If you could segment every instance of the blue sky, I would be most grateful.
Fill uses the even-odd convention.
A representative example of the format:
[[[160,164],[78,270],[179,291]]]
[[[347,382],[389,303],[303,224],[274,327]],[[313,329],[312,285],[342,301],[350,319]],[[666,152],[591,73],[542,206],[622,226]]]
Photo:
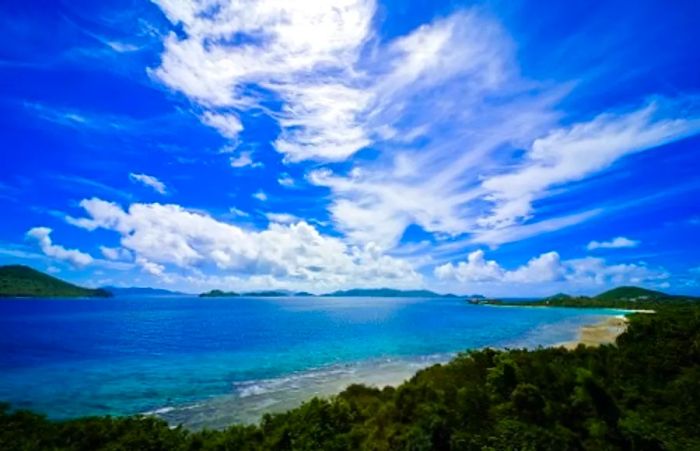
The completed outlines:
[[[350,287],[427,287],[437,291],[522,296],[551,294],[555,292],[594,293],[624,283],[685,293],[700,293],[700,176],[700,72],[698,2],[614,1],[383,2],[366,0],[221,2],[135,1],[5,2],[0,10],[4,38],[0,53],[0,119],[2,162],[0,185],[0,263],[25,263],[86,285],[156,286],[183,290],[283,288],[321,292]]]

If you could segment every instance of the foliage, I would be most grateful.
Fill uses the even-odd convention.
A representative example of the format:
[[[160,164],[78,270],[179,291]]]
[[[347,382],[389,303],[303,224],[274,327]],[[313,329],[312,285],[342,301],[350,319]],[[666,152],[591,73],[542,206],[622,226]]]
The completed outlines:
[[[103,289],[89,289],[74,285],[23,265],[8,265],[6,266],[0,266],[0,297],[110,297],[111,293]]]
[[[68,421],[52,421],[33,413],[0,408],[0,450],[66,449],[77,450],[420,450],[681,450],[700,449],[700,309],[689,307],[666,308],[653,315],[633,314],[627,331],[619,337],[616,344],[592,348],[581,346],[570,352],[562,348],[498,351],[488,349],[463,353],[447,364],[427,368],[399,387],[378,389],[355,384],[331,399],[313,399],[286,413],[266,415],[257,426],[234,425],[224,430],[187,431],[151,417],[87,418]]]
[[[556,307],[595,308],[644,309],[655,310],[676,307],[700,305],[700,299],[686,296],[669,295],[661,292],[635,287],[618,287],[593,297],[581,296],[572,296],[561,293],[544,299],[530,301],[508,302],[495,299],[491,299],[481,302],[486,304],[501,305]]]

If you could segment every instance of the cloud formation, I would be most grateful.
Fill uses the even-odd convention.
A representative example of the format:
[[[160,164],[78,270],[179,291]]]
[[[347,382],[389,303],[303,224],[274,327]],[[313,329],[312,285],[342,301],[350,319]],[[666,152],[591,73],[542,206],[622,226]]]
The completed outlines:
[[[248,231],[233,225],[218,221],[207,215],[188,211],[177,205],[147,204],[134,203],[125,211],[117,204],[97,199],[82,200],[81,205],[88,217],[68,219],[70,223],[87,230],[104,229],[119,233],[121,246],[133,254],[136,263],[146,271],[156,276],[165,275],[167,268],[172,267],[189,271],[195,276],[200,269],[213,268],[226,274],[242,276],[265,275],[273,277],[280,281],[301,281],[318,288],[369,284],[408,285],[420,283],[421,278],[408,263],[385,255],[378,246],[350,247],[337,238],[322,235],[312,226],[303,221],[288,224],[272,223],[263,231]]]
[[[246,113],[264,113],[280,126],[274,145],[288,163],[307,160],[344,161],[366,147],[379,155],[370,161],[355,159],[353,170],[333,172],[326,167],[312,169],[306,177],[313,184],[331,190],[329,209],[335,228],[356,244],[376,243],[385,248],[396,247],[411,224],[439,237],[496,245],[555,230],[558,224],[574,225],[597,215],[595,207],[535,221],[536,203],[560,192],[563,187],[609,168],[622,157],[693,135],[700,131],[700,118],[681,100],[656,97],[640,107],[619,106],[592,117],[571,121],[556,106],[572,86],[536,82],[522,77],[513,41],[497,19],[477,9],[463,9],[435,19],[393,39],[382,39],[372,25],[377,6],[373,0],[342,0],[281,3],[276,0],[232,2],[214,1],[178,2],[156,1],[171,22],[184,30],[166,37],[160,65],[151,72],[162,83],[185,94],[205,110],[201,119],[233,140],[242,129]],[[242,154],[234,163],[248,166],[253,161]]]
[[[624,114],[601,114],[590,121],[551,131],[545,136],[534,140],[522,163],[516,170],[486,178],[481,185],[486,191],[485,198],[495,206],[490,211],[479,219],[478,224],[487,227],[496,227],[510,226],[520,220],[529,219],[533,213],[533,201],[548,195],[547,189],[569,182],[577,181],[608,167],[623,156],[653,148],[697,133],[700,129],[700,119],[668,118],[665,113],[675,114],[679,107],[676,102],[658,100],[638,110]]]
[[[27,232],[27,237],[37,242],[42,252],[47,256],[58,260],[65,261],[76,267],[82,267],[93,263],[94,259],[88,254],[75,249],[66,249],[65,247],[53,243],[51,237],[52,229],[45,227],[34,227]]]
[[[601,258],[588,257],[576,259],[562,260],[557,252],[547,252],[531,259],[527,263],[512,270],[506,269],[494,260],[487,260],[483,250],[477,250],[468,254],[466,261],[461,261],[456,264],[448,263],[434,268],[434,275],[440,280],[446,281],[453,280],[462,283],[483,283],[488,282],[524,284],[537,284],[564,281],[579,285],[638,284],[663,281],[670,275],[664,270],[650,268],[643,264],[608,264]]]
[[[596,241],[594,240],[588,243],[587,248],[588,250],[605,249],[630,248],[637,247],[641,242],[624,237],[620,236],[612,239],[608,241]]]
[[[166,194],[167,190],[166,185],[157,178],[153,176],[145,174],[134,173],[130,173],[129,176],[131,180],[138,182],[146,186],[151,188],[157,192],[161,194]]]
[[[203,121],[223,132],[230,139],[243,129],[236,111],[263,110],[276,119],[282,129],[274,146],[292,161],[314,158],[333,160],[343,159],[370,143],[358,118],[365,110],[369,101],[354,68],[364,44],[370,38],[370,27],[375,8],[374,2],[367,0],[349,0],[281,2],[276,0],[229,2],[217,1],[182,2],[163,0],[156,2],[173,24],[182,26],[184,37],[171,33],[165,40],[160,65],[152,71],[153,75],[167,85],[195,100],[207,110],[202,117]],[[283,102],[280,108],[272,109],[263,93],[271,93]]]

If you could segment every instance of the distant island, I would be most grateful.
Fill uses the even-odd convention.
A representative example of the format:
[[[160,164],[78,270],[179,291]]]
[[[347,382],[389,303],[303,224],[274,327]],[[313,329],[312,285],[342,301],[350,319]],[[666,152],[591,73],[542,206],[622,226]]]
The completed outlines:
[[[184,296],[188,294],[181,292],[155,288],[145,287],[122,287],[106,286],[101,288],[107,291],[118,297],[145,296],[153,297],[156,296]]]
[[[442,297],[454,298],[461,297],[453,294],[439,294],[429,290],[403,290],[384,288],[375,288],[371,289],[357,289],[341,290],[319,295],[322,297],[432,297]],[[308,292],[293,292],[285,290],[256,291],[250,292],[242,292],[224,291],[216,289],[199,295],[201,297],[285,297],[292,296],[296,297],[309,296],[317,296]],[[474,298],[485,299],[483,296],[477,295],[471,296],[464,296],[464,298]]]
[[[4,266],[0,266],[0,297],[64,297],[68,298],[81,297],[99,297],[103,298],[113,296],[109,291],[102,289],[91,289],[78,286],[41,272],[27,266],[21,265],[8,265]]]
[[[284,290],[272,290],[262,291],[244,292],[240,293],[236,292],[229,292],[216,289],[205,293],[200,294],[199,297],[277,297],[300,296],[313,296],[312,294],[303,292],[299,293],[295,293]]]
[[[559,307],[594,308],[646,309],[652,309],[669,305],[681,305],[698,302],[700,298],[668,294],[658,291],[632,286],[622,286],[604,292],[595,296],[574,296],[563,293],[559,293],[555,295],[538,300],[526,301],[508,301],[496,299],[486,299],[478,303],[482,304],[520,306]]]
[[[456,295],[450,294],[442,295],[429,290],[403,290],[384,288],[378,288],[374,289],[370,288],[368,289],[358,289],[340,290],[322,295],[322,296],[335,297],[457,297]]]

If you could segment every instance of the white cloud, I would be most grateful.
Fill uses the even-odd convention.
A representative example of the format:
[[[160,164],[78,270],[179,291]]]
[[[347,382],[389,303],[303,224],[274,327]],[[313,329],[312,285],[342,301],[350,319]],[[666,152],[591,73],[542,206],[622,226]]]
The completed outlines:
[[[104,257],[109,260],[116,261],[128,261],[132,259],[131,253],[127,250],[119,247],[115,248],[108,247],[104,246],[100,246],[100,250]]]
[[[160,180],[153,176],[144,174],[130,173],[129,176],[132,180],[139,182],[153,189],[157,192],[161,194],[165,194],[167,190],[165,184],[160,181]]]
[[[186,4],[167,0],[156,1],[172,23],[181,24],[186,36],[179,37],[172,33],[165,39],[161,65],[151,72],[165,84],[182,92],[206,108],[217,110],[226,109],[225,113],[207,112],[219,116],[221,122],[233,114],[231,110],[267,109],[259,90],[271,91],[284,103],[280,109],[267,112],[278,121],[283,130],[274,145],[292,161],[310,158],[343,159],[369,143],[365,130],[358,123],[357,116],[363,113],[369,100],[353,67],[364,44],[370,36],[370,26],[375,7],[374,2],[365,0],[350,0],[281,2],[277,0],[228,2],[195,2]],[[230,36],[241,36],[240,42],[234,43]],[[233,134],[230,127],[223,127],[229,137]],[[260,90],[249,89],[253,84]]]
[[[583,179],[592,174],[608,167],[624,156],[668,143],[696,133],[700,130],[700,119],[669,119],[659,114],[659,109],[675,111],[677,105],[660,105],[663,101],[659,100],[638,110],[624,114],[602,114],[590,121],[555,130],[534,141],[521,166],[515,170],[486,178],[482,185],[487,192],[485,198],[494,204],[493,209],[479,219],[479,225],[491,227],[509,226],[520,220],[531,218],[533,212],[532,202],[539,198],[547,196],[547,190],[551,187]]]
[[[252,194],[253,195],[251,196],[260,201],[266,201],[268,198],[267,194],[264,191],[260,190],[259,190]]]
[[[168,266],[188,271],[195,277],[200,269],[211,267],[237,277],[270,276],[279,281],[290,281],[320,288],[359,285],[415,286],[421,282],[421,278],[408,263],[384,254],[378,246],[371,244],[361,247],[349,246],[337,238],[322,235],[312,226],[303,221],[287,225],[272,223],[263,231],[248,231],[227,223],[218,221],[207,215],[188,211],[177,205],[145,204],[132,204],[126,212],[116,204],[96,199],[82,200],[81,205],[87,213],[87,218],[72,219],[68,222],[88,230],[101,228],[117,232],[121,238],[121,246],[132,253],[137,264],[151,274],[166,276]]]
[[[271,0],[233,2],[213,1],[189,3],[161,0],[156,2],[172,22],[182,25],[183,33],[166,37],[161,62],[151,73],[164,84],[187,95],[210,115],[235,118],[235,123],[262,112],[275,120],[281,129],[273,144],[289,163],[305,160],[344,161],[365,147],[378,153],[374,161],[362,160],[347,174],[318,169],[308,175],[309,182],[330,189],[329,211],[336,228],[352,242],[360,244],[375,242],[387,249],[397,245],[407,228],[414,224],[442,240],[451,239],[496,245],[556,230],[555,224],[573,225],[597,215],[595,207],[579,213],[559,212],[544,220],[534,221],[536,203],[568,185],[607,168],[626,155],[661,145],[699,132],[700,124],[692,108],[679,108],[680,102],[659,98],[638,110],[620,114],[618,106],[591,119],[563,126],[564,119],[572,123],[556,105],[573,87],[524,79],[518,64],[515,44],[497,20],[477,9],[459,10],[387,41],[371,28],[377,4],[370,0],[344,0],[284,2]]]
[[[159,277],[163,275],[165,270],[165,266],[150,261],[142,257],[138,257],[135,261],[138,266],[145,272],[151,275]]]
[[[238,137],[239,133],[244,129],[238,117],[234,114],[229,113],[227,114],[217,114],[207,111],[201,117],[202,122],[216,129],[224,136],[230,139],[234,139]]]
[[[255,162],[252,158],[252,152],[248,151],[241,151],[238,156],[230,158],[230,165],[235,168],[241,168],[249,166],[253,168],[258,168],[263,166],[263,164],[259,162]]]
[[[548,252],[531,259],[525,264],[510,271],[493,260],[486,260],[483,250],[477,250],[468,254],[467,260],[456,263],[447,263],[434,268],[434,275],[440,280],[446,281],[453,280],[463,283],[476,283],[493,282],[501,284],[541,284],[555,282],[567,282],[574,285],[640,284],[651,282],[657,282],[668,278],[669,274],[661,269],[653,269],[643,264],[607,264],[604,259],[590,257],[566,260],[562,260],[557,252]]]
[[[630,239],[625,237],[616,237],[611,240],[607,241],[591,241],[587,246],[587,250],[605,249],[628,248],[632,248],[638,246],[640,242],[635,240]]]
[[[284,173],[280,175],[277,180],[280,185],[286,187],[291,187],[295,186],[295,182],[293,178],[288,174]]]
[[[88,254],[75,249],[67,249],[62,246],[54,244],[50,236],[52,229],[45,227],[36,227],[31,229],[27,233],[27,237],[35,240],[44,254],[49,257],[68,262],[77,267],[82,267],[93,263],[93,258]]]
[[[466,281],[477,282],[484,281],[501,280],[506,272],[496,263],[498,262],[485,260],[483,250],[477,250],[468,254],[467,262],[460,262],[456,265],[449,263],[436,267],[434,273],[437,278],[442,280],[451,279],[456,279],[462,282]]]
[[[296,223],[302,221],[296,216],[291,214],[285,213],[266,213],[265,215],[270,222],[282,224],[287,224]]]
[[[230,213],[235,216],[240,217],[248,217],[251,215],[250,214],[242,210],[235,207],[231,207],[229,210]]]
[[[471,243],[486,244],[492,247],[496,247],[502,244],[518,241],[545,233],[557,231],[583,222],[602,213],[600,208],[591,210],[529,223],[522,225],[514,225],[502,228],[488,229],[477,229],[472,232],[472,237],[467,241]]]

